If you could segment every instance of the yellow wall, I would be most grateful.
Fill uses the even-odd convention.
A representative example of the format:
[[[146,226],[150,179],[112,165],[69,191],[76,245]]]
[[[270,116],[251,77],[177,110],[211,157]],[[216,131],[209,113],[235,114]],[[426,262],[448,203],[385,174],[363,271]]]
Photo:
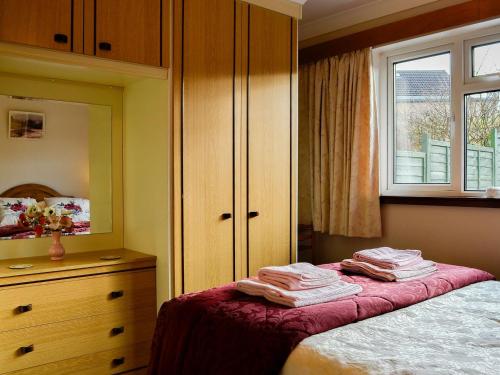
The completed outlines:
[[[105,106],[91,105],[89,108],[89,163],[90,187],[91,215],[91,229],[92,233],[104,233],[112,231],[112,199],[113,195],[112,176],[112,154],[109,146],[112,141],[112,130],[110,125],[112,121],[112,112],[110,107]]]
[[[169,80],[146,79],[126,86],[124,93],[124,217],[125,238],[123,243],[126,248],[157,255],[157,290],[158,308],[171,294],[171,275],[170,271],[171,237],[171,166],[170,103]]]
[[[67,252],[75,252],[123,247],[123,227],[122,160],[122,107],[123,89],[114,87],[88,84],[66,81],[4,74],[0,74],[0,93],[9,95],[34,97],[102,105],[108,105],[112,107],[112,173],[113,193],[112,197],[113,203],[113,231],[109,233],[70,237],[64,237],[63,242]],[[10,240],[0,241],[0,259],[46,255],[50,242],[49,237],[42,239]]]

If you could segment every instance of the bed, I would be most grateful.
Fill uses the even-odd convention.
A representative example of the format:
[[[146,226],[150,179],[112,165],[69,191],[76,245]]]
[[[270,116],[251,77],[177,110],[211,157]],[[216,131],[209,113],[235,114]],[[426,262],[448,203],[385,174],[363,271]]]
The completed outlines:
[[[151,374],[344,374],[376,374],[399,373],[403,374],[476,373],[492,374],[491,368],[500,368],[499,343],[500,308],[498,302],[499,284],[490,273],[470,268],[443,264],[438,264],[438,272],[419,280],[400,283],[385,282],[341,272],[339,264],[333,263],[321,267],[338,270],[343,280],[361,284],[364,291],[356,296],[323,304],[291,309],[237,292],[233,284],[173,299],[162,306],[158,317],[149,369]]]
[[[287,360],[281,375],[344,374],[479,374],[490,375],[500,372],[500,283],[495,281],[485,281],[462,288],[412,306],[312,336],[303,340],[293,351]]]
[[[0,206],[8,204],[11,206],[17,206],[14,212],[18,215],[24,210],[26,206],[37,202],[46,201],[49,206],[58,205],[64,208],[68,207],[71,213],[70,216],[73,220],[74,224],[73,232],[65,235],[77,235],[90,234],[91,230],[90,221],[90,205],[87,199],[77,198],[62,194],[51,188],[45,185],[39,184],[22,184],[11,188],[0,194]],[[4,207],[0,207],[0,240],[32,238],[36,235],[32,230],[26,228],[18,225],[15,217],[8,221],[3,220],[3,211]]]

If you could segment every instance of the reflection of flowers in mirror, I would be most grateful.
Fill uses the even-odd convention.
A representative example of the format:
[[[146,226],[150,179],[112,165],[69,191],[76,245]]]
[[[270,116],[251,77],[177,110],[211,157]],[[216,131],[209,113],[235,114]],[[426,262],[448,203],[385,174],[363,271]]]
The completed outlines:
[[[71,211],[64,209],[59,209],[55,207],[47,207],[45,202],[37,202],[39,203],[28,206],[19,217],[19,224],[23,226],[33,228],[36,237],[41,237],[44,232],[55,231],[59,231],[72,232],[73,228],[73,223],[70,217]]]

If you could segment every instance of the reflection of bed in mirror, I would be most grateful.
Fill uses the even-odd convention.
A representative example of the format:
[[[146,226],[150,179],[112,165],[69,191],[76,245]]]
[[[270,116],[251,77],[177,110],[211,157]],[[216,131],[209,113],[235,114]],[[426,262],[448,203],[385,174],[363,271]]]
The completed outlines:
[[[55,190],[47,186],[39,184],[22,184],[11,188],[0,194],[0,239],[17,239],[34,238],[35,234],[32,229],[21,226],[17,222],[20,214],[25,211],[28,206],[38,202],[45,201],[47,206],[65,210],[71,218],[74,224],[72,232],[64,235],[82,235],[91,233],[90,218],[90,203],[88,199],[61,194]]]

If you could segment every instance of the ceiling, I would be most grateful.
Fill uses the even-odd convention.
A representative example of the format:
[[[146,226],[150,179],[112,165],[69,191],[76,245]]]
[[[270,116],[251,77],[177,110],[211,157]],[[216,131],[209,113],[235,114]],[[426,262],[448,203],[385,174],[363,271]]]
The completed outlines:
[[[341,12],[347,11],[370,3],[378,2],[380,0],[308,0],[303,7],[303,14],[302,18],[301,23],[308,23],[327,16]]]
[[[397,13],[435,3],[435,6],[447,6],[446,4],[463,2],[467,0],[307,0],[303,7],[303,17],[299,25],[299,40],[304,41],[306,39],[328,34],[328,33],[389,15]]]

